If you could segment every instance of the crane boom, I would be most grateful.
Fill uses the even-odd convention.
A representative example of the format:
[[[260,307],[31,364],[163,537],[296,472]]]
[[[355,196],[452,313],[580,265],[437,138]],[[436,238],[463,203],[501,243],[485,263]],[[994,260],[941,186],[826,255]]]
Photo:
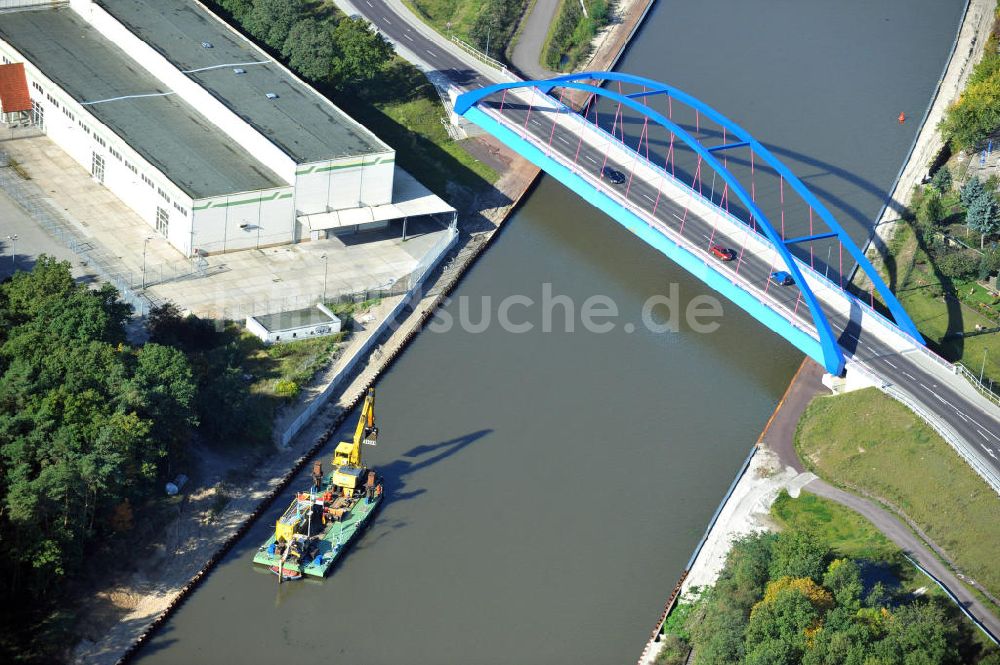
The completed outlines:
[[[352,489],[358,487],[358,481],[362,467],[361,444],[375,445],[377,441],[378,429],[375,425],[375,396],[374,389],[370,388],[365,398],[352,442],[340,442],[336,447],[333,461],[334,471],[334,482],[340,486]]]

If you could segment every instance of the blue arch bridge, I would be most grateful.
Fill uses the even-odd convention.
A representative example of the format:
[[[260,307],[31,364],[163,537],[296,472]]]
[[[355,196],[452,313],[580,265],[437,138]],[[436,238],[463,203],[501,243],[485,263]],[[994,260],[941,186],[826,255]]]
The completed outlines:
[[[664,83],[625,73],[592,71],[541,80],[500,83],[464,93],[457,98],[454,112],[486,130],[821,364],[830,375],[876,384],[919,409],[942,432],[964,448],[963,455],[1000,490],[999,459],[975,448],[982,434],[985,446],[1000,446],[998,408],[956,373],[955,368],[927,348],[913,321],[867,258],[826,207],[792,171],[745,129],[695,97]],[[849,284],[855,263],[864,275]],[[567,100],[586,98],[579,112]]]

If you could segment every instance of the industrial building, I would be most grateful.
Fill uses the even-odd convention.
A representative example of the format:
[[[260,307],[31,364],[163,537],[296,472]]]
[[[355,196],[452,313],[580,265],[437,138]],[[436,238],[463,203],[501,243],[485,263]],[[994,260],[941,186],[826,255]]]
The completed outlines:
[[[184,255],[209,254],[319,239],[331,234],[384,227],[392,220],[432,215],[454,224],[455,210],[409,177],[396,178],[395,151],[195,0],[72,0],[65,2],[2,0],[0,4],[0,56],[4,64],[22,65],[0,72],[0,98],[20,99],[17,90],[29,91],[32,122]]]

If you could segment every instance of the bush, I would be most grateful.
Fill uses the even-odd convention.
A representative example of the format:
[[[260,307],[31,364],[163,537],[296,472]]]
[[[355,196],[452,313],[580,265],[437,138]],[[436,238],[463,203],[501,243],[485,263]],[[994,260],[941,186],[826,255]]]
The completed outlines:
[[[971,250],[963,250],[950,253],[940,258],[937,262],[937,266],[940,272],[945,276],[954,279],[964,279],[969,278],[978,273],[980,259],[977,253]]]
[[[299,385],[294,381],[285,379],[276,380],[274,391],[277,396],[291,399],[295,398],[299,392]]]

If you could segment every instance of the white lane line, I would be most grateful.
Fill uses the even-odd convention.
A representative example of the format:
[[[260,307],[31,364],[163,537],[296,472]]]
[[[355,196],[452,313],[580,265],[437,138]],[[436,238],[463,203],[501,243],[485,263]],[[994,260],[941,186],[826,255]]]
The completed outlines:
[[[571,145],[570,144],[565,138],[561,136],[557,136],[556,138],[560,141],[567,145]]]
[[[988,438],[986,434],[984,432],[977,428],[977,432],[984,440],[988,440]]]
[[[432,57],[437,57],[436,54],[428,49],[425,49],[426,52]]]
[[[412,42],[415,41],[409,34],[405,33],[404,32],[404,37]]]
[[[529,121],[536,125],[539,125],[540,127],[541,123],[536,119],[532,119]]]
[[[898,369],[898,367],[893,363],[887,359],[885,359],[885,363],[894,368]]]
[[[597,162],[598,161],[591,156],[586,154],[585,158],[596,164]]]
[[[931,388],[930,388],[921,382],[918,384],[927,391],[930,392],[931,392]]]
[[[385,22],[390,24],[392,23],[389,18],[384,16],[382,17]]]
[[[986,446],[980,443],[980,447],[992,458],[997,459],[996,455],[991,449]]]
[[[967,416],[961,411],[957,408],[953,407],[956,413],[963,421],[968,422],[969,422],[969,420]]]
[[[648,194],[642,193],[642,196],[648,200],[652,202],[654,202],[654,199],[650,196]]]
[[[949,402],[945,400],[935,393],[932,393],[933,397],[934,397],[939,401],[944,404],[949,405]]]
[[[903,374],[911,380],[916,380],[914,376],[909,373],[904,371]]]
[[[370,0],[366,0],[366,4],[370,7],[374,7],[374,6]]]

